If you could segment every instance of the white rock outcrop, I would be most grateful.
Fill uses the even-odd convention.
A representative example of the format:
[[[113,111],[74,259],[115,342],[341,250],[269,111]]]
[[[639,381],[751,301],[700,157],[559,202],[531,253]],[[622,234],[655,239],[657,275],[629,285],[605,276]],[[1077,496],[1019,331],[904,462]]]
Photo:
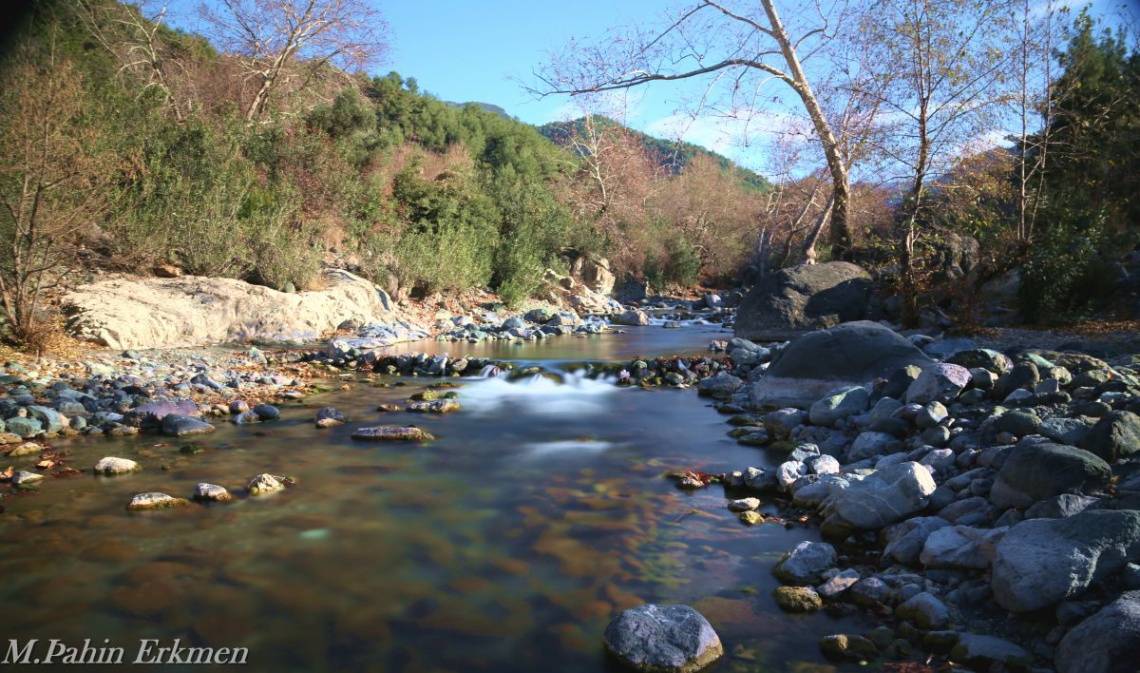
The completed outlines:
[[[371,282],[347,272],[329,269],[321,273],[328,289],[308,292],[287,293],[233,279],[187,276],[176,278],[148,278],[117,276],[83,286],[63,297],[63,309],[69,317],[68,328],[74,336],[114,349],[192,347],[218,343],[256,341],[301,343],[316,340],[348,319],[362,325],[392,318],[392,305],[387,294]]]

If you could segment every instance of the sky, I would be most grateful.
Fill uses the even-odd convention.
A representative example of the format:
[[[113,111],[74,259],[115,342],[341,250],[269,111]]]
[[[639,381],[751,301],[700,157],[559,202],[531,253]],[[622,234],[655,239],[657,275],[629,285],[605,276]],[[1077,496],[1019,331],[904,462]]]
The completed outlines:
[[[551,53],[565,46],[571,38],[599,38],[608,28],[634,23],[660,25],[659,17],[668,9],[692,4],[692,0],[490,0],[376,0],[390,28],[390,48],[386,61],[372,72],[381,75],[393,70],[418,82],[420,89],[448,102],[491,102],[526,123],[539,124],[581,116],[581,109],[566,96],[551,96],[541,99],[526,91],[523,84],[538,85],[532,72],[550,60]],[[671,83],[655,83],[627,93],[615,103],[623,121],[631,127],[660,137],[684,139],[725,154],[748,168],[765,172],[765,147],[743,145],[732,126],[710,117],[693,119],[679,110],[685,86]],[[1135,10],[1140,9],[1140,0],[1091,0],[1093,14],[1111,19],[1117,7],[1128,4]],[[781,128],[791,110],[776,110],[765,123]],[[1086,0],[1072,0],[1075,6],[1083,5]]]
[[[580,109],[565,96],[552,96],[539,100],[525,90],[522,83],[537,84],[532,72],[573,37],[586,38],[603,36],[607,28],[635,22],[654,24],[664,11],[680,3],[667,0],[578,0],[569,3],[550,0],[426,0],[419,2],[395,0],[380,5],[390,27],[392,46],[387,64],[379,70],[393,70],[416,79],[421,89],[442,99],[455,102],[479,101],[496,104],[526,123],[537,124],[580,116]],[[673,140],[678,136],[727,155],[743,165],[761,171],[765,166],[761,148],[741,146],[731,128],[713,119],[691,120],[679,110],[679,86],[671,83],[655,83],[632,92],[620,103],[628,126]],[[1110,19],[1121,4],[1140,6],[1140,0],[1092,0],[1092,13]],[[1074,6],[1085,4],[1075,0]]]

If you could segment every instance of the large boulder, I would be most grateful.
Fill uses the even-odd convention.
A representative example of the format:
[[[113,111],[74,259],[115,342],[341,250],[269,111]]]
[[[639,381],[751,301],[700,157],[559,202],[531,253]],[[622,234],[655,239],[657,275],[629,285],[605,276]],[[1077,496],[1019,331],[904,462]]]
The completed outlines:
[[[736,336],[754,340],[784,340],[812,330],[831,327],[841,323],[867,318],[872,289],[872,277],[861,267],[845,262],[830,262],[825,264],[804,265],[782,270],[767,276],[745,297],[739,309],[735,329]]]
[[[822,579],[823,573],[836,566],[837,556],[834,547],[826,542],[819,542],[803,541],[783,556],[773,569],[773,573],[783,582],[795,585],[807,585],[818,584]]]
[[[605,295],[612,294],[617,279],[611,270],[607,259],[583,255],[574,260],[570,266],[571,275],[590,290]]]
[[[697,671],[723,655],[723,646],[718,636],[705,617],[694,609],[684,605],[647,604],[623,611],[607,627],[604,633],[604,646],[617,659],[634,670],[658,673],[691,673]]]
[[[830,391],[848,385],[863,385],[909,365],[926,366],[932,363],[931,359],[909,341],[888,328],[873,322],[857,321],[832,328],[809,333],[799,337],[776,355],[762,379],[750,388],[751,403],[756,407],[773,406],[808,407]]]
[[[1132,591],[1123,594],[1116,600],[1069,631],[1061,641],[1056,651],[1055,664],[1058,673],[1134,673],[1140,665],[1140,591]]]
[[[835,491],[825,505],[825,512],[829,514],[833,526],[848,526],[855,529],[876,530],[907,517],[923,509],[936,489],[936,485],[928,469],[916,462],[904,462],[877,471],[861,481],[853,481],[848,488]]]
[[[1094,583],[1115,574],[1128,563],[1140,560],[1140,510],[1091,510],[1063,519],[1032,519],[1013,526],[996,546],[991,571],[991,586],[996,600],[1003,607],[1014,612],[1027,612],[1049,607],[1060,601],[1081,595]]]
[[[74,336],[114,349],[193,347],[224,342],[266,341],[303,343],[313,341],[346,321],[361,323],[382,322],[392,309],[387,294],[371,282],[344,271],[329,269],[321,277],[328,287],[319,291],[287,293],[233,279],[184,276],[177,278],[142,278],[118,276],[80,287],[63,297],[62,306],[69,317],[68,328]]]
[[[1112,476],[1111,468],[1105,461],[1086,451],[1074,447],[1042,441],[1023,440],[1009,452],[990,493],[991,502],[1000,507],[1028,508],[1036,502],[1066,493],[1087,495],[1102,491],[1109,486]]]
[[[1130,456],[1140,451],[1140,415],[1127,411],[1114,411],[1103,417],[1091,429],[1083,439],[1081,447],[1108,461],[1112,461]]]

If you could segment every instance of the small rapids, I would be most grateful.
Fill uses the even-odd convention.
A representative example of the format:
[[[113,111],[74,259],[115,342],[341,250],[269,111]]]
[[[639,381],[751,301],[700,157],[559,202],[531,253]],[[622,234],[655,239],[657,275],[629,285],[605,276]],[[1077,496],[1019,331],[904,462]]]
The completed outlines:
[[[590,379],[583,371],[567,373],[558,373],[553,377],[537,374],[509,382],[505,374],[491,375],[472,383],[463,391],[462,400],[465,409],[476,415],[489,415],[503,411],[552,418],[577,418],[601,414],[607,411],[609,398],[624,391],[615,385],[616,379],[609,377]]]

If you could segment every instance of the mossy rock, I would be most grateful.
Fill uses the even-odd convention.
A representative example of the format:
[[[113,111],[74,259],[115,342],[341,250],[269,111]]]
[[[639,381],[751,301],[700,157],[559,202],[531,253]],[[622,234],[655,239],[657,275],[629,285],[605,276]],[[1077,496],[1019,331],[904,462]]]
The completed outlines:
[[[817,592],[810,587],[779,586],[774,591],[774,597],[778,606],[786,611],[796,613],[805,613],[819,611],[823,606],[823,601]]]

